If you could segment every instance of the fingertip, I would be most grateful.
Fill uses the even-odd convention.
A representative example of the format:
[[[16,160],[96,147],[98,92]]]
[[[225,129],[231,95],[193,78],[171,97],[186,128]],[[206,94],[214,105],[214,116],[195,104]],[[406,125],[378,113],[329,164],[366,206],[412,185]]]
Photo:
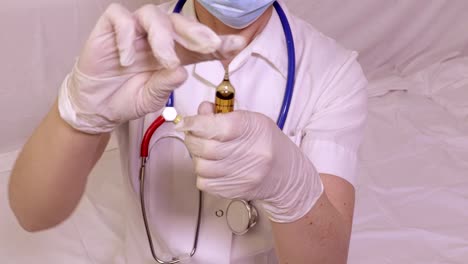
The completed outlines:
[[[174,68],[172,69],[167,69],[171,77],[170,76],[171,81],[175,84],[173,86],[179,87],[181,85],[187,80],[188,76],[188,74],[187,69],[179,64]]]
[[[178,67],[173,70],[168,69],[164,69],[150,73],[152,78],[146,82],[145,87],[148,87],[153,94],[160,94],[156,90],[163,92],[168,95],[183,84],[187,80],[188,74],[184,67]]]
[[[247,44],[247,42],[245,38],[241,36],[237,35],[228,35],[220,37],[222,41],[218,51],[222,56],[229,56],[243,49]]]
[[[173,70],[177,68],[181,63],[175,50],[175,43],[172,34],[173,31],[171,22],[166,13],[156,6],[151,4],[147,4],[135,12],[134,18],[141,27],[139,30],[143,29],[146,35],[147,40],[151,48],[153,55],[161,66],[165,69]]]
[[[195,20],[186,17],[179,14],[171,14],[169,16],[172,22],[174,29],[174,39],[185,48],[191,51],[203,54],[209,54],[214,52],[219,49],[222,43],[222,39],[212,30],[208,27],[202,24]]]
[[[198,114],[203,115],[208,115],[213,114],[216,112],[214,111],[215,107],[214,104],[210,102],[206,101],[205,101],[201,103],[198,108]]]
[[[207,179],[203,178],[204,177],[197,176],[197,178],[196,185],[199,190],[204,191],[206,190],[207,184]]]
[[[173,49],[168,49],[167,52],[156,54],[155,53],[155,58],[159,61],[162,67],[169,70],[174,70],[178,68],[181,64],[181,63],[176,53]]]

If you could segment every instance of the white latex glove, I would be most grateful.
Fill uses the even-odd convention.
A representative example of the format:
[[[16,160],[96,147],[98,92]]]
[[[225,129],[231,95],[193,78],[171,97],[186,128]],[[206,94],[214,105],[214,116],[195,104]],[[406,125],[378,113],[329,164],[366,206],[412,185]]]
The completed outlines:
[[[176,126],[177,130],[186,132],[185,144],[192,155],[197,179],[197,187],[202,190],[229,199],[259,200],[272,221],[279,222],[293,222],[301,218],[310,211],[323,192],[323,187],[320,177],[312,163],[302,152],[277,126],[272,120],[263,114],[245,111],[237,111],[226,114],[213,115],[213,105],[206,102],[199,106],[199,116],[185,117],[181,123]]]
[[[163,108],[171,92],[186,80],[187,74],[182,66],[200,61],[227,58],[245,46],[245,40],[239,36],[218,36],[209,28],[195,21],[178,14],[168,14],[154,5],[144,6],[133,14],[119,4],[112,4],[99,20],[87,42],[73,70],[64,81],[59,97],[59,110],[62,118],[75,128],[81,131],[94,134],[112,131],[120,123],[140,117]]]

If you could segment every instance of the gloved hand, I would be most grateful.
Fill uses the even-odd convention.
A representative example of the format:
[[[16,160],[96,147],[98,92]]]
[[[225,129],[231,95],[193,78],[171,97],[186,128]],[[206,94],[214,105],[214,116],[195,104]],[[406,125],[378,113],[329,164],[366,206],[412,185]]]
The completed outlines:
[[[302,152],[277,126],[272,120],[263,114],[245,111],[237,111],[226,114],[213,115],[213,105],[205,102],[199,106],[199,115],[184,118],[176,127],[177,130],[186,132],[185,144],[192,155],[197,179],[197,187],[202,190],[229,199],[259,200],[272,221],[279,222],[293,222],[301,218],[309,212],[323,192],[323,187],[320,177],[312,163]]]
[[[195,21],[178,14],[168,14],[154,5],[146,5],[133,14],[119,4],[112,4],[99,20],[91,34],[73,70],[64,81],[59,97],[59,109],[61,117],[75,128],[81,131],[94,134],[112,131],[120,123],[140,117],[163,108],[171,92],[186,80],[187,74],[182,66],[205,60],[226,59],[245,46],[245,40],[239,36],[218,36],[209,28]]]

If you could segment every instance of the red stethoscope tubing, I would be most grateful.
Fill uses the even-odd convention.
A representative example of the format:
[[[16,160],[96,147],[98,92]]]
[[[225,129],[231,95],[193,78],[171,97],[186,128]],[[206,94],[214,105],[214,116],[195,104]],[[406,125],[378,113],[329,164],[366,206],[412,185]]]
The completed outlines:
[[[166,121],[162,115],[161,115],[152,123],[146,131],[143,138],[141,145],[140,156],[142,158],[147,158],[149,154],[149,144],[152,137],[155,132],[162,124],[166,122]]]

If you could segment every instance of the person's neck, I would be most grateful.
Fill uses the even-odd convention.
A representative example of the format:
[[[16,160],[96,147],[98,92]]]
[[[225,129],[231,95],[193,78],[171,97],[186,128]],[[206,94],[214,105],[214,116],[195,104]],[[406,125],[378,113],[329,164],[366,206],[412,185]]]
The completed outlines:
[[[271,16],[273,7],[271,5],[257,20],[247,27],[242,29],[238,29],[232,28],[224,24],[218,19],[214,16],[199,3],[195,0],[194,3],[195,7],[195,11],[199,22],[209,27],[216,33],[219,35],[224,35],[233,34],[243,36],[248,44],[262,31],[267,24]],[[230,64],[230,60],[223,60],[222,63],[225,68]]]

